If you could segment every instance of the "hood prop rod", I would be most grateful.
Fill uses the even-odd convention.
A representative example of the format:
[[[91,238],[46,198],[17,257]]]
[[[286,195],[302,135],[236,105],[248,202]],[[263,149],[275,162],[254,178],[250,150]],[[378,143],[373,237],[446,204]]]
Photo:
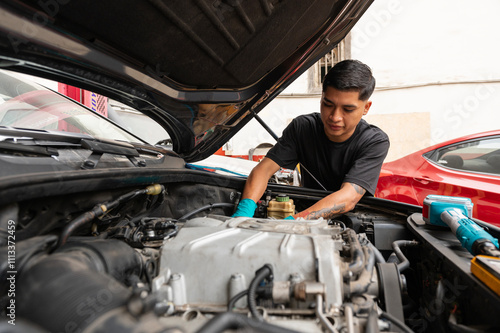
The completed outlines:
[[[271,135],[277,142],[279,138],[274,132],[262,119],[253,109],[251,111],[254,117],[270,135]],[[303,164],[299,162],[300,165],[302,169],[306,172],[320,185],[323,190],[327,191],[327,190],[317,178],[310,172],[307,169]]]

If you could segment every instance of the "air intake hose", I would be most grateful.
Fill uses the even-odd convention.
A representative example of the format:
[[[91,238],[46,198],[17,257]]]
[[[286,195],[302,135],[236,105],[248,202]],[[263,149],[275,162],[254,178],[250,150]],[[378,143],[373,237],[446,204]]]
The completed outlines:
[[[110,240],[93,241],[70,244],[56,252],[39,260],[24,271],[20,273],[18,282],[19,290],[16,300],[20,317],[26,318],[51,332],[61,332],[82,330],[98,318],[112,310],[125,305],[131,295],[131,291],[114,279],[124,280],[127,275],[140,272],[141,266],[141,260],[136,251],[126,244],[120,241]]]

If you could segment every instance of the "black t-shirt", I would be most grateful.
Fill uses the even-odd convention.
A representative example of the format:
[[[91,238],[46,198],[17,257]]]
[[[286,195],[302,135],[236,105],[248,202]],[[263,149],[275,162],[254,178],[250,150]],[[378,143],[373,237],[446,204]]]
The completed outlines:
[[[352,136],[346,141],[339,143],[330,141],[326,136],[319,112],[311,114],[298,116],[285,129],[282,136],[266,156],[282,167],[292,169],[300,162],[327,190],[336,191],[340,189],[342,183],[347,182],[353,183],[362,187],[370,194],[374,194],[382,164],[387,154],[389,143],[388,136],[379,128],[369,124],[362,118]],[[301,170],[304,186],[309,188],[322,189],[320,185],[306,172]]]

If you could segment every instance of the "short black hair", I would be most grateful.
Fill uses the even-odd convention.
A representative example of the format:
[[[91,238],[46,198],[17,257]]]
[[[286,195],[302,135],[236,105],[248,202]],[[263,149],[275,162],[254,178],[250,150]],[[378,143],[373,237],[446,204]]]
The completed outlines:
[[[357,60],[345,60],[338,63],[328,71],[323,80],[323,92],[330,86],[341,91],[359,91],[359,100],[365,101],[369,99],[375,88],[375,78],[373,77],[371,69],[365,64]]]

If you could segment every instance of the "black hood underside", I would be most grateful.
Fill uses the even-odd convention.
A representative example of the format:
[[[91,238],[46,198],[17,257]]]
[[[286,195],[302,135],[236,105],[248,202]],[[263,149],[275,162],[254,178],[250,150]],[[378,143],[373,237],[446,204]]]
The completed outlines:
[[[79,1],[57,0],[49,1],[25,0],[21,1],[3,1],[0,5],[0,49],[4,67],[57,80],[100,93],[127,103],[159,122],[171,135],[174,150],[190,161],[208,156],[229,139],[273,98],[324,54],[333,48],[349,31],[372,1],[319,0],[315,1],[291,0],[185,0],[179,1],[152,0],[144,1],[122,0]]]

